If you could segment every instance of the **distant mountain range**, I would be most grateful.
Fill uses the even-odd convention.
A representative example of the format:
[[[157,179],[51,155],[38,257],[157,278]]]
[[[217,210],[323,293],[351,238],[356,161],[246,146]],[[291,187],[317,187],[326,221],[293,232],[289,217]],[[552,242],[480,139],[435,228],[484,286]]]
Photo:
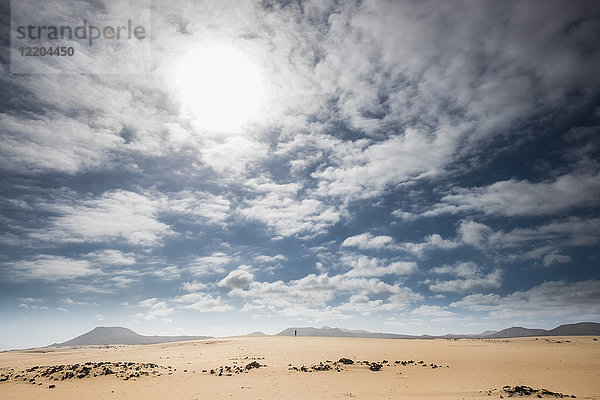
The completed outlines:
[[[96,328],[82,335],[62,343],[54,343],[48,347],[67,346],[111,345],[129,345],[150,344],[185,341],[206,339],[212,337],[208,336],[147,336],[141,335],[127,328],[121,327],[96,327]]]
[[[333,328],[325,326],[321,328],[307,327],[296,327],[288,328],[277,334],[280,336],[294,336],[296,331],[297,336],[332,337],[351,337],[374,338],[407,339],[416,338],[422,338],[419,336],[415,336],[398,334],[382,333],[375,333],[364,330],[353,330],[338,328]]]
[[[551,330],[537,329],[531,329],[520,327],[514,327],[505,329],[488,336],[496,338],[517,337],[549,336],[569,336],[592,335],[600,335],[600,323],[588,322],[583,322],[579,323],[561,325]]]
[[[321,328],[307,327],[296,327],[288,328],[277,334],[280,336],[294,336],[296,331],[298,336],[339,337],[383,338],[396,339],[450,338],[506,338],[523,337],[546,336],[575,336],[588,335],[595,336],[600,335],[600,323],[588,322],[583,322],[572,324],[565,324],[551,330],[539,329],[531,329],[520,327],[515,327],[504,329],[500,331],[486,331],[479,334],[449,334],[440,336],[424,335],[419,336],[385,333],[375,333],[364,330],[352,330],[325,326]]]
[[[327,337],[346,337],[400,339],[425,339],[444,338],[448,339],[459,338],[504,338],[546,336],[579,336],[583,335],[600,336],[600,323],[588,322],[579,323],[562,325],[551,330],[516,327],[509,328],[499,331],[485,331],[480,334],[468,335],[470,334],[460,335],[450,334],[441,336],[423,335],[419,336],[398,334],[369,332],[365,330],[354,330],[324,326],[320,328],[308,327],[289,327],[276,335],[281,336],[294,336],[295,332],[298,336]],[[135,345],[200,340],[211,338],[211,336],[145,336],[123,327],[98,327],[84,334],[65,342],[53,344],[47,347],[85,346],[96,345]],[[265,334],[257,331],[246,336],[261,336]]]

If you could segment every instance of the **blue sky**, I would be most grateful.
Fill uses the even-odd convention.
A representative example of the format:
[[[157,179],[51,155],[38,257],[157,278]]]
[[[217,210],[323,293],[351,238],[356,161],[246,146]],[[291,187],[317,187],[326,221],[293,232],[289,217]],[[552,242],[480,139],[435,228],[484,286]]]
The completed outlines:
[[[151,45],[151,65],[125,59],[140,73],[51,73],[49,60],[36,60],[37,73],[11,74],[5,51],[2,58],[0,113],[0,345],[1,349],[45,345],[66,340],[98,325],[125,326],[144,334],[234,335],[259,330],[273,334],[289,326],[332,326],[411,334],[474,333],[516,325],[551,328],[563,323],[600,320],[600,162],[599,6],[593,1],[362,1],[189,1],[153,2],[146,44]],[[173,77],[187,52],[206,47],[234,50],[249,66],[224,78],[226,83],[251,69],[259,74],[264,92],[257,114],[232,128],[203,124]],[[76,20],[110,14],[119,1],[62,2]],[[243,79],[229,92],[212,93],[209,100],[225,93],[229,121],[235,120],[237,99],[255,92],[242,93]],[[110,66],[111,59],[82,45],[77,50],[88,54],[95,65]],[[50,8],[45,18],[59,18],[63,11]]]

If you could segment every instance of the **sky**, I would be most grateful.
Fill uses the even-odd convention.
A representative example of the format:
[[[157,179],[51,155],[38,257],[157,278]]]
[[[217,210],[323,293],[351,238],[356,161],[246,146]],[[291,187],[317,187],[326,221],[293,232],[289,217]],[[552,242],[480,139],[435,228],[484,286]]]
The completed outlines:
[[[552,328],[564,323],[600,320],[600,8],[596,1],[327,1],[156,1],[133,9],[116,0],[21,2],[2,14],[3,33],[9,29],[14,41],[1,40],[0,89],[0,349],[24,348],[65,341],[98,326],[125,326],[143,334],[227,336],[262,331],[271,335],[291,326],[328,326],[407,334],[477,333],[514,326]],[[41,16],[39,23],[112,23],[110,18],[144,25],[144,39],[65,40],[76,52],[75,57],[23,57],[15,54],[15,15]]]

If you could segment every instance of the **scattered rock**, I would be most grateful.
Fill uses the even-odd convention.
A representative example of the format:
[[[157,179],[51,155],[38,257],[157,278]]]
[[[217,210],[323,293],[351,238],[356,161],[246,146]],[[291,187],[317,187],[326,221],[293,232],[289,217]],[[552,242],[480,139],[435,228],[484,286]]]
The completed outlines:
[[[150,371],[154,375],[162,375],[157,371],[165,368],[156,364],[148,363],[120,362],[87,362],[84,364],[41,366],[35,366],[22,371],[20,374],[14,374],[14,370],[7,374],[0,374],[0,382],[8,381],[10,378],[28,381],[32,384],[42,384],[39,380],[60,381],[76,379],[92,378],[102,376],[113,375],[120,379],[138,378],[141,376],[150,376]],[[130,370],[136,371],[133,373],[129,373]]]
[[[245,369],[248,370],[250,370],[254,368],[259,368],[262,366],[256,361],[254,361],[246,365]]]
[[[371,363],[370,368],[368,368],[372,371],[380,371],[382,367],[382,364],[376,363]]]
[[[536,389],[526,386],[522,385],[518,385],[513,387],[509,386],[504,386],[503,391],[507,393],[509,398],[510,397],[516,394],[520,396],[530,396],[535,394],[537,398],[543,398],[543,396],[550,396],[558,398],[577,398],[573,395],[564,394],[559,392],[555,392],[545,389]]]
[[[338,362],[346,365],[350,365],[354,364],[354,361],[348,358],[340,358],[338,361]]]

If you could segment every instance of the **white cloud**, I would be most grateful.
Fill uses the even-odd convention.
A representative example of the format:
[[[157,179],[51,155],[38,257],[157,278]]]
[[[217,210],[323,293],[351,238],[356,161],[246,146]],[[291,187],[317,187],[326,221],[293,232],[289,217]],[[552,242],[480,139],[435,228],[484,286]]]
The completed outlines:
[[[459,230],[460,237],[463,242],[467,244],[471,245],[475,247],[481,247],[488,244],[487,243],[492,232],[492,231],[489,227],[484,224],[472,221],[462,221]]]
[[[600,316],[600,280],[588,280],[577,282],[553,281],[545,282],[524,291],[519,291],[503,296],[492,294],[488,295],[476,294],[467,296],[460,301],[451,303],[451,307],[473,311],[487,312],[491,318],[542,318],[550,316],[558,316],[567,317],[572,320],[582,315],[591,315]]]
[[[138,305],[142,307],[148,308],[157,303],[159,299],[155,298],[150,298],[142,301],[138,302]]]
[[[115,276],[111,278],[110,277],[110,282],[117,288],[125,288],[129,287],[130,284],[137,281],[136,279],[128,278],[130,277],[120,276]]]
[[[282,309],[278,312],[286,317],[300,320],[318,322],[336,320],[340,319],[342,320],[351,318],[351,316],[343,313],[336,307],[327,306],[315,308],[310,308],[302,305]]]
[[[353,278],[343,275],[334,276],[310,274],[300,279],[287,282],[280,281],[270,282],[252,282],[247,290],[233,289],[229,294],[230,296],[251,299],[251,302],[246,304],[246,309],[270,310],[288,316],[310,315],[310,311],[322,311],[334,317],[342,317],[344,312],[351,312],[368,313],[386,311],[393,311],[405,309],[411,302],[421,300],[422,296],[408,288],[397,284],[391,285],[374,278]],[[337,305],[327,305],[338,296],[351,294],[350,301]],[[386,300],[368,300],[368,295],[388,297]]]
[[[44,301],[44,300],[37,298],[26,297],[24,298],[19,298],[20,301],[27,303],[39,303]]]
[[[7,264],[13,274],[20,279],[38,279],[50,281],[67,280],[104,274],[102,270],[93,266],[89,261],[73,259],[61,256],[39,255],[33,259],[17,261]]]
[[[224,278],[219,282],[219,286],[227,287],[232,288],[242,288],[246,287],[251,284],[254,280],[254,275],[247,270],[240,267],[240,268],[232,271]]]
[[[287,261],[287,257],[282,254],[278,254],[273,256],[263,255],[259,255],[255,257],[255,260],[261,263],[270,263],[283,261]]]
[[[230,201],[222,196],[218,196],[207,193],[187,191],[181,191],[168,194],[168,198],[162,199],[160,209],[161,213],[179,215],[186,216],[188,223],[190,219],[197,223],[223,224],[230,217]]]
[[[571,261],[570,256],[560,253],[571,248],[581,246],[593,246],[600,242],[600,218],[591,218],[571,217],[566,219],[554,220],[542,225],[514,229],[506,232],[494,230],[485,224],[471,220],[463,220],[457,230],[457,236],[453,239],[445,239],[437,234],[429,235],[424,243],[398,243],[398,249],[404,250],[418,257],[422,257],[425,251],[437,248],[446,249],[451,249],[466,245],[471,246],[494,257],[511,261],[518,260],[535,260],[538,266],[548,266],[561,263],[567,263]]]
[[[479,266],[472,262],[463,262],[453,266],[446,266],[434,268],[432,272],[439,274],[451,274],[461,279],[448,280],[444,281],[437,280],[429,285],[429,289],[435,292],[450,292],[463,293],[471,291],[499,288],[502,284],[502,272],[499,268],[485,275]]]
[[[463,240],[474,246],[486,251],[494,252],[509,259],[516,259],[535,260],[542,266],[548,266],[553,264],[570,262],[570,257],[559,252],[578,246],[593,246],[600,243],[600,218],[589,218],[571,217],[565,219],[557,220],[541,225],[524,228],[516,228],[508,232],[496,231],[480,223],[467,222],[462,224],[460,230]],[[469,229],[475,225],[477,229]],[[468,229],[462,229],[465,225]]]
[[[326,229],[339,221],[341,215],[334,207],[328,206],[320,200],[312,199],[300,199],[286,195],[284,191],[278,189],[250,200],[246,200],[237,210],[242,217],[248,220],[258,221],[268,226],[280,237],[296,236],[309,238],[324,233]]]
[[[487,214],[512,216],[549,215],[577,207],[594,206],[600,196],[600,173],[594,174],[569,174],[561,176],[552,181],[535,183],[515,180],[500,181],[488,186],[469,189],[457,189],[454,194],[444,196],[441,203],[437,205],[430,211],[424,213],[425,216],[439,215],[445,213],[452,213],[477,211]]]
[[[147,320],[153,320],[159,318],[164,318],[171,314],[175,311],[173,308],[169,307],[165,301],[160,301],[156,298],[149,298],[138,303],[138,307],[139,306],[146,309],[144,312],[136,314],[136,318],[141,318]]]
[[[436,267],[432,269],[432,272],[439,274],[450,274],[454,275],[458,277],[469,278],[477,277],[481,272],[480,268],[473,262],[461,262],[454,266],[450,266],[448,265],[440,267]]]
[[[70,298],[65,298],[63,301],[64,303],[72,305],[79,305],[92,306],[96,306],[99,304],[90,302],[82,301],[75,301]]]
[[[196,292],[198,291],[207,289],[208,285],[204,283],[196,281],[191,281],[193,282],[183,282],[182,285],[182,289],[187,292]]]
[[[449,311],[444,307],[439,306],[435,305],[422,305],[409,312],[413,315],[418,315],[430,317],[444,317],[453,316],[454,314],[453,312]]]
[[[374,300],[370,300],[368,296],[364,294],[351,295],[347,302],[333,308],[333,309],[337,311],[356,312],[365,315],[369,315],[375,312],[388,311],[402,311],[406,309],[411,302],[415,301],[418,297],[413,293],[407,292],[402,294],[398,294],[391,296],[385,301],[381,299]]]
[[[454,249],[461,246],[463,244],[459,241],[448,240],[437,234],[433,234],[426,237],[425,241],[420,243],[415,243],[407,242],[401,243],[396,246],[397,249],[407,252],[413,255],[418,258],[422,258],[425,252],[429,250],[438,249],[443,249],[445,250]]]
[[[172,301],[179,304],[178,308],[190,309],[201,312],[222,312],[234,310],[234,308],[226,303],[220,296],[216,297],[216,298],[209,294],[200,292],[196,292],[183,295],[172,299]]]
[[[220,252],[216,252],[208,256],[198,257],[193,260],[189,265],[189,269],[193,274],[198,276],[207,275],[218,273],[222,273],[226,271],[224,267],[228,264],[234,261],[234,258],[224,253]]]
[[[394,239],[389,236],[374,236],[369,232],[353,236],[346,238],[342,244],[343,247],[356,247],[362,250],[369,249],[379,249],[391,247],[393,245]]]
[[[314,172],[312,176],[320,180],[318,194],[325,196],[349,196],[353,198],[368,198],[380,194],[386,187],[408,182],[420,178],[439,173],[438,169],[446,163],[454,152],[458,142],[457,138],[464,134],[465,127],[443,127],[433,135],[408,128],[403,134],[394,136],[383,142],[370,144],[364,141],[358,141],[350,152],[341,147],[337,166],[330,166],[320,171]]]
[[[118,250],[112,250],[108,249],[104,250],[87,254],[87,258],[88,257],[95,261],[95,263],[106,265],[133,265],[137,262],[135,253],[125,253]]]
[[[74,173],[82,169],[88,169],[99,166],[108,161],[107,151],[117,149],[122,139],[108,127],[95,127],[87,121],[66,117],[60,114],[38,115],[34,118],[22,119],[2,113],[0,117],[0,124],[3,134],[0,138],[0,163],[4,169],[9,169],[32,172],[38,172],[51,170],[69,173]]]
[[[551,254],[546,254],[543,259],[543,266],[547,266],[564,263],[568,263],[572,261],[572,258],[569,256],[556,253],[549,253]]]
[[[237,135],[222,138],[218,141],[206,140],[202,150],[202,158],[204,162],[217,172],[224,174],[228,173],[241,174],[245,173],[247,169],[251,169],[260,160],[266,157],[268,153],[268,149],[265,144],[254,140],[246,136]]]
[[[160,278],[166,280],[170,280],[179,279],[181,275],[181,270],[179,267],[175,266],[169,266],[162,268],[153,270],[151,273],[152,275]]]
[[[50,226],[44,231],[31,233],[30,237],[50,242],[103,242],[120,240],[130,244],[147,246],[159,244],[162,238],[172,232],[168,226],[157,219],[159,207],[159,201],[148,195],[122,190],[113,190],[95,198],[76,201],[72,204],[56,204],[50,208],[60,216],[50,218]]]
[[[345,255],[340,259],[343,263],[352,267],[353,268],[343,275],[350,277],[374,277],[388,275],[407,275],[416,271],[417,267],[415,262],[401,261],[393,262],[386,266],[385,261],[375,257],[371,258],[363,255]]]

